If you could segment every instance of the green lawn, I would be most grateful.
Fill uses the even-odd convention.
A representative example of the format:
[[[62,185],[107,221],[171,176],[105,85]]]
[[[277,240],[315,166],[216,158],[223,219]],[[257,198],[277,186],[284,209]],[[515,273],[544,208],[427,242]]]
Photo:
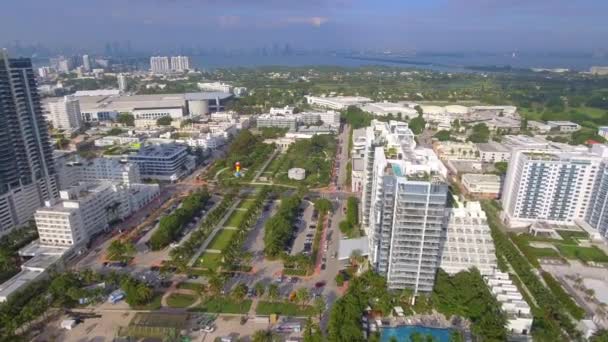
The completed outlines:
[[[240,203],[239,208],[248,209],[250,209],[255,203],[255,199],[251,198],[245,200]]]
[[[185,282],[181,282],[183,283],[179,283],[177,287],[179,289],[186,289],[190,290],[197,291],[201,288],[201,284],[197,283]]]
[[[256,308],[256,314],[261,315],[266,315],[275,314],[289,316],[311,316],[315,314],[313,306],[302,306],[292,303],[280,302],[276,302],[260,301]]]
[[[197,297],[193,295],[177,293],[172,293],[167,299],[167,304],[169,307],[176,308],[185,308],[191,305],[196,301]]]
[[[208,245],[208,249],[221,250],[222,250],[228,246],[233,236],[237,232],[236,230],[228,229],[221,229],[214,237],[209,246]]]
[[[567,244],[577,245],[578,243],[577,239],[588,239],[589,237],[588,233],[584,232],[568,231],[561,231],[557,230],[558,234],[564,239],[563,241]]]
[[[238,227],[241,222],[243,219],[246,212],[245,210],[235,210],[231,215],[225,224],[225,226],[230,227]],[[243,205],[242,203],[241,206]]]
[[[194,311],[198,311],[214,313],[223,313],[242,314],[246,314],[249,310],[253,301],[247,299],[242,301],[237,301],[231,298],[223,297],[216,297],[206,301],[199,306],[190,310]]]
[[[559,258],[560,256],[559,252],[556,250],[552,248],[541,248],[529,247],[530,252],[536,257],[539,258]]]
[[[197,263],[199,266],[211,269],[215,269],[219,267],[221,262],[222,257],[221,254],[217,253],[213,253],[205,252],[199,259]]]
[[[159,310],[161,307],[161,303],[162,297],[164,293],[162,292],[155,292],[152,299],[149,303],[142,305],[138,305],[130,307],[135,310],[151,310],[149,311]]]
[[[569,259],[578,259],[584,262],[608,262],[608,256],[600,249],[594,246],[592,247],[583,247],[568,245],[557,245],[557,247],[563,256]]]

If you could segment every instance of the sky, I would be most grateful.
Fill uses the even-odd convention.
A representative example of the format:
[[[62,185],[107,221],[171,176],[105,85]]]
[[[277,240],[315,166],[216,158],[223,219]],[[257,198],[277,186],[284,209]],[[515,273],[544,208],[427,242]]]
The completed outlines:
[[[134,48],[154,51],[183,46],[201,46],[224,49],[254,48],[288,43],[297,49],[366,49],[430,51],[594,51],[608,49],[608,21],[605,17],[608,10],[608,0],[4,0],[0,17],[0,45],[18,40],[23,44],[40,43],[50,47],[79,47],[83,49],[102,49],[106,42],[129,40]]]

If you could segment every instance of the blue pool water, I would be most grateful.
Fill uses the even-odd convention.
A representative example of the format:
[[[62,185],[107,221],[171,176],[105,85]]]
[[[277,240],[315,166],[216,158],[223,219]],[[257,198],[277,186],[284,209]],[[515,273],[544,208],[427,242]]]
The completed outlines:
[[[395,336],[399,342],[410,342],[409,336],[415,332],[425,335],[431,335],[434,337],[434,341],[439,342],[450,342],[450,329],[433,328],[429,328],[420,326],[402,326],[398,327],[382,328],[381,341],[384,342],[389,342],[391,337]]]

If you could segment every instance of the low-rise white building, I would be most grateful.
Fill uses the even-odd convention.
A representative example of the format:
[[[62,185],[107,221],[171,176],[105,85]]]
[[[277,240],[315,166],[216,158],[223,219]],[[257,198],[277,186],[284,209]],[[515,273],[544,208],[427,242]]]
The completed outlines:
[[[290,106],[286,106],[282,108],[278,108],[272,107],[269,112],[271,115],[275,115],[279,114],[284,115],[293,115],[295,107]]]
[[[479,152],[476,145],[471,142],[438,141],[433,144],[433,149],[441,160],[467,160],[478,161],[480,157],[479,156]]]
[[[598,135],[604,138],[604,139],[608,139],[608,126],[602,126],[598,128]]]
[[[288,170],[288,178],[294,180],[304,180],[305,178],[306,170],[302,168],[292,168]]]
[[[491,231],[488,225],[486,215],[479,202],[470,202],[462,203],[455,200],[456,206],[449,210],[448,218],[446,239],[443,248],[441,264],[441,268],[450,274],[455,274],[461,271],[465,271],[475,266],[482,275],[491,275],[497,267],[494,243],[491,235]]]
[[[462,184],[466,192],[471,195],[482,198],[498,198],[500,194],[501,188],[501,180],[500,176],[496,175],[488,174],[464,174],[462,177]]]
[[[322,107],[337,110],[341,110],[345,109],[350,106],[354,106],[372,102],[372,100],[368,98],[359,96],[345,96],[327,97],[309,96],[305,96],[306,100],[309,105]]]
[[[414,108],[415,104],[406,102],[393,103],[389,102],[376,102],[372,103],[368,103],[362,106],[361,109],[376,116],[388,116],[389,114],[396,118],[400,117],[405,120],[407,118],[413,118],[417,116],[418,112]]]
[[[131,144],[140,143],[141,139],[135,136],[106,136],[95,140],[94,145],[98,147],[105,147],[114,145]]]
[[[528,121],[527,124],[527,128],[532,131],[535,131],[542,134],[543,133],[547,133],[551,130],[552,126],[542,122],[536,121]]]
[[[551,130],[556,130],[560,132],[574,132],[580,130],[581,126],[573,122],[567,121],[547,121],[546,123],[551,126]]]
[[[500,143],[493,141],[486,143],[480,143],[476,144],[482,162],[488,163],[507,162],[509,161],[511,154],[511,150],[507,147]]]
[[[517,288],[510,279],[508,274],[496,270],[493,274],[484,276],[484,280],[491,292],[500,304],[502,309],[507,315],[507,329],[510,333],[528,335],[530,334],[533,322],[533,317],[530,306],[525,300]]]

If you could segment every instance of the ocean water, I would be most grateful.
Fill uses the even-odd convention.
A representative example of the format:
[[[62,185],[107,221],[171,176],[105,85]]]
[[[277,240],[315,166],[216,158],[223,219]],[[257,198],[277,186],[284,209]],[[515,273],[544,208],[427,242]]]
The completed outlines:
[[[513,54],[481,55],[421,55],[413,57],[379,56],[361,58],[336,55],[311,55],[264,56],[258,55],[210,55],[192,56],[192,61],[195,67],[208,70],[220,68],[269,66],[317,66],[322,65],[331,66],[354,67],[374,65],[381,65],[408,68],[415,68],[454,72],[467,72],[466,66],[502,66],[509,65],[515,68],[566,68],[579,71],[588,71],[591,66],[608,66],[608,56],[593,57],[589,56],[522,55]]]
[[[415,333],[420,333],[424,335],[432,335],[436,342],[450,342],[450,329],[432,328],[425,327],[419,326],[402,326],[396,327],[382,328],[381,341],[384,342],[389,342],[392,336],[396,337],[399,342],[410,342],[409,336]]]

